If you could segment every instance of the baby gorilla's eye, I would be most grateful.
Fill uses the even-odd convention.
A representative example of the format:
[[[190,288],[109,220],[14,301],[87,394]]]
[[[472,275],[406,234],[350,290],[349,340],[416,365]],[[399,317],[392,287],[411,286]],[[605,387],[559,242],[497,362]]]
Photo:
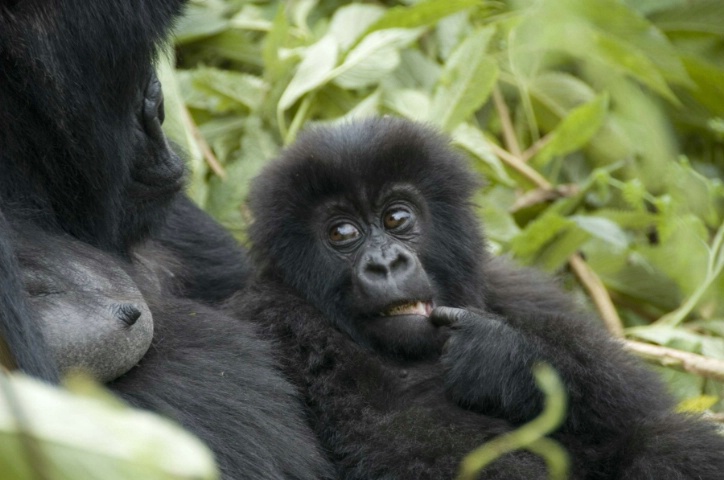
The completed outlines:
[[[384,225],[387,230],[397,230],[410,225],[413,220],[413,214],[405,208],[399,207],[394,207],[386,211],[384,218]]]
[[[334,243],[344,243],[357,238],[360,236],[359,230],[353,225],[349,223],[340,223],[335,225],[330,229],[329,234],[329,239]]]

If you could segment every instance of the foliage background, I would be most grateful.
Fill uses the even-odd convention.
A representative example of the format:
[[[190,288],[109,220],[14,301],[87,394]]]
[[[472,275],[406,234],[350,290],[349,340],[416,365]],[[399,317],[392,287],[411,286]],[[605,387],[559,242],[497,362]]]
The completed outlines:
[[[187,154],[191,165],[189,192],[194,199],[243,241],[249,218],[244,204],[250,182],[261,167],[308,124],[384,114],[430,122],[449,133],[455,146],[467,152],[473,167],[489,180],[476,199],[493,250],[556,274],[581,301],[602,313],[613,334],[702,356],[708,367],[693,375],[659,351],[649,356],[669,366],[660,370],[687,408],[722,410],[724,367],[724,184],[724,3],[719,0],[435,0],[392,2],[350,2],[315,0],[194,0],[175,30],[175,70],[161,64],[167,108],[166,130]]]

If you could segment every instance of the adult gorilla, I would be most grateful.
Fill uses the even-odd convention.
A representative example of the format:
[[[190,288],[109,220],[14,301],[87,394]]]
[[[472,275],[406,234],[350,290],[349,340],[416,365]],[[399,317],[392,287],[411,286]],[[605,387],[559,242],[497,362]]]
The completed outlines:
[[[277,373],[267,346],[249,325],[230,318],[210,305],[242,287],[247,271],[244,253],[220,227],[182,196],[184,165],[169,147],[162,131],[163,97],[152,67],[156,46],[183,5],[182,0],[63,0],[20,0],[0,3],[0,332],[20,369],[51,382],[67,369],[81,366],[95,374],[132,404],[161,412],[178,420],[211,445],[225,478],[326,478],[327,466],[305,422],[293,388]]]
[[[251,195],[253,256],[259,263],[260,279],[230,304],[261,324],[278,345],[282,362],[305,396],[317,431],[344,479],[452,479],[463,456],[477,446],[539,415],[543,401],[530,372],[536,362],[547,362],[557,369],[568,391],[569,407],[563,425],[552,435],[569,450],[573,466],[571,478],[596,480],[718,480],[724,471],[724,440],[711,425],[671,412],[672,402],[656,379],[578,311],[551,281],[489,256],[469,199],[477,187],[473,173],[440,135],[430,129],[390,117],[308,132],[258,177]],[[548,478],[542,460],[528,452],[513,452],[493,462],[480,476],[489,480],[528,480]]]

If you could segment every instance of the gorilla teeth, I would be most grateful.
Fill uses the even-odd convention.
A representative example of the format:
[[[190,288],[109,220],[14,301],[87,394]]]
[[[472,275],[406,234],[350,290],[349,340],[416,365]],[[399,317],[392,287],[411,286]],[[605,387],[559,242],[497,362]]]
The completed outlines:
[[[405,315],[418,315],[428,317],[432,309],[431,303],[427,302],[418,301],[400,305],[393,307],[386,311],[384,315],[388,316]]]

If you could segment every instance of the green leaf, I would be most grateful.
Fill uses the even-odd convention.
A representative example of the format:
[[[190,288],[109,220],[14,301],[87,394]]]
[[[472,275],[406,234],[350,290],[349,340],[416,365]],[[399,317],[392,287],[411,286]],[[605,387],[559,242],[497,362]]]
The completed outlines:
[[[691,56],[684,56],[683,60],[689,74],[697,86],[691,93],[701,104],[713,113],[717,115],[724,115],[724,69],[718,67],[702,58]],[[724,23],[724,16],[721,23]]]
[[[319,41],[307,48],[294,76],[283,93],[278,103],[277,110],[282,112],[288,109],[300,98],[307,93],[316,89],[327,83],[332,76],[332,72],[337,62],[338,46],[334,38],[330,35],[324,35]]]
[[[336,10],[331,19],[328,32],[335,38],[342,52],[348,50],[372,24],[385,14],[385,9],[377,5],[361,4],[353,3]]]
[[[699,0],[691,2],[687,2],[683,5],[673,8],[661,11],[653,15],[651,19],[658,27],[664,31],[671,32],[683,32],[710,33],[718,35],[724,35],[724,3],[720,0]]]
[[[539,268],[548,272],[555,272],[565,265],[570,256],[578,251],[585,242],[590,238],[590,234],[585,230],[572,226],[572,227],[562,230],[558,236],[552,241],[543,247],[535,259],[534,264]]]
[[[548,108],[552,113],[556,115],[556,121],[568,115],[570,111],[583,104],[587,104],[595,100],[596,94],[595,90],[581,79],[564,72],[551,71],[553,72],[544,72],[534,78],[530,85],[530,92],[532,96]]]
[[[385,86],[389,85],[393,88],[418,89],[424,90],[426,93],[432,91],[439,78],[442,69],[439,64],[421,53],[419,50],[409,49],[401,51],[399,67],[393,72],[391,76],[385,79]]]
[[[579,228],[585,231],[589,234],[602,240],[608,244],[613,248],[617,250],[624,250],[628,248],[630,242],[627,234],[619,225],[608,219],[594,216],[578,215],[574,215],[568,218],[574,221]]]
[[[53,387],[20,374],[8,375],[0,372],[0,473],[6,478],[17,480],[33,480],[39,478],[38,469],[42,467],[50,478],[61,480],[89,479],[120,480],[135,478],[147,480],[191,480],[218,478],[211,453],[202,443],[171,422],[148,412],[128,408],[116,399],[103,399],[104,395],[83,396]],[[94,390],[88,386],[83,386],[82,391]],[[28,454],[28,448],[33,448],[34,456]]]
[[[437,124],[447,131],[451,131],[459,124],[464,121],[484,104],[490,95],[497,80],[498,68],[494,60],[486,55],[485,50],[488,43],[494,32],[493,28],[484,28],[471,35],[458,47],[444,67],[440,80],[434,93],[430,120]]]
[[[210,180],[210,192],[207,207],[207,211],[213,215],[219,222],[239,236],[242,228],[246,226],[246,221],[242,214],[242,205],[246,199],[251,183],[264,165],[277,154],[279,147],[268,132],[264,130],[258,117],[248,117],[244,123],[244,128],[239,148],[227,166],[225,179],[214,177]]]
[[[496,185],[486,191],[485,195],[479,194],[474,203],[480,206],[480,213],[484,221],[486,237],[491,240],[505,244],[507,244],[514,238],[520,234],[521,230],[515,222],[509,211],[510,206],[515,202],[515,193],[510,189],[500,185]]]
[[[566,53],[582,63],[612,69],[614,73],[623,73],[631,76],[674,103],[679,102],[667,82],[688,86],[691,82],[674,48],[660,31],[643,17],[617,0],[543,0],[534,7],[525,10],[525,20],[515,28],[512,47],[524,63],[531,63],[534,51],[545,52],[550,51]],[[540,64],[539,60],[531,64],[529,76],[533,77]]]
[[[216,111],[223,112],[231,110],[237,110],[241,107],[245,107],[251,110],[257,110],[261,105],[268,88],[266,84],[261,78],[248,74],[212,68],[198,68],[191,73],[191,78],[195,87],[217,98]]]
[[[394,28],[409,28],[424,27],[433,24],[445,17],[480,4],[480,0],[425,0],[410,6],[399,6],[388,9],[382,17],[369,28],[368,32],[385,29]]]
[[[573,221],[554,213],[546,213],[528,224],[521,234],[512,241],[510,245],[512,253],[523,262],[529,263],[533,260],[540,250],[571,226],[575,225]]]
[[[429,96],[419,90],[409,89],[399,89],[397,90],[389,90],[385,92],[384,99],[384,106],[399,115],[412,120],[423,121],[429,117],[430,101]]]
[[[400,62],[400,50],[418,38],[422,31],[421,29],[388,29],[373,32],[362,39],[349,53],[341,65],[334,69],[330,76],[334,78],[334,83],[343,88],[350,89],[362,88],[374,84],[397,67]]]
[[[630,74],[661,95],[674,103],[678,103],[678,99],[670,88],[663,74],[658,70],[653,62],[645,53],[633,48],[630,44],[604,32],[591,35],[596,51],[601,60]]]
[[[718,396],[708,395],[702,395],[695,397],[686,399],[680,402],[676,407],[676,412],[687,413],[702,413],[708,410],[716,404],[719,400]]]
[[[490,143],[483,133],[483,132],[467,123],[462,123],[452,133],[453,142],[473,155],[484,164],[482,170],[486,173],[487,177],[493,179],[496,183],[500,183],[511,187],[515,187],[515,182],[508,174],[500,159],[495,155],[490,147]]]
[[[222,32],[229,28],[229,21],[224,17],[224,13],[222,8],[206,5],[202,6],[191,4],[186,10],[184,15],[179,20],[173,32],[174,39],[177,44],[184,44],[204,39]]]
[[[538,168],[545,166],[554,156],[563,156],[584,147],[601,127],[608,111],[608,94],[601,94],[589,102],[573,109],[549,135],[549,140],[533,159],[532,164]]]
[[[284,66],[286,62],[280,58],[280,51],[285,46],[289,36],[290,28],[285,9],[279,8],[274,18],[271,29],[263,40],[262,55],[261,61],[264,66],[264,78],[271,83],[280,80],[285,70]]]

